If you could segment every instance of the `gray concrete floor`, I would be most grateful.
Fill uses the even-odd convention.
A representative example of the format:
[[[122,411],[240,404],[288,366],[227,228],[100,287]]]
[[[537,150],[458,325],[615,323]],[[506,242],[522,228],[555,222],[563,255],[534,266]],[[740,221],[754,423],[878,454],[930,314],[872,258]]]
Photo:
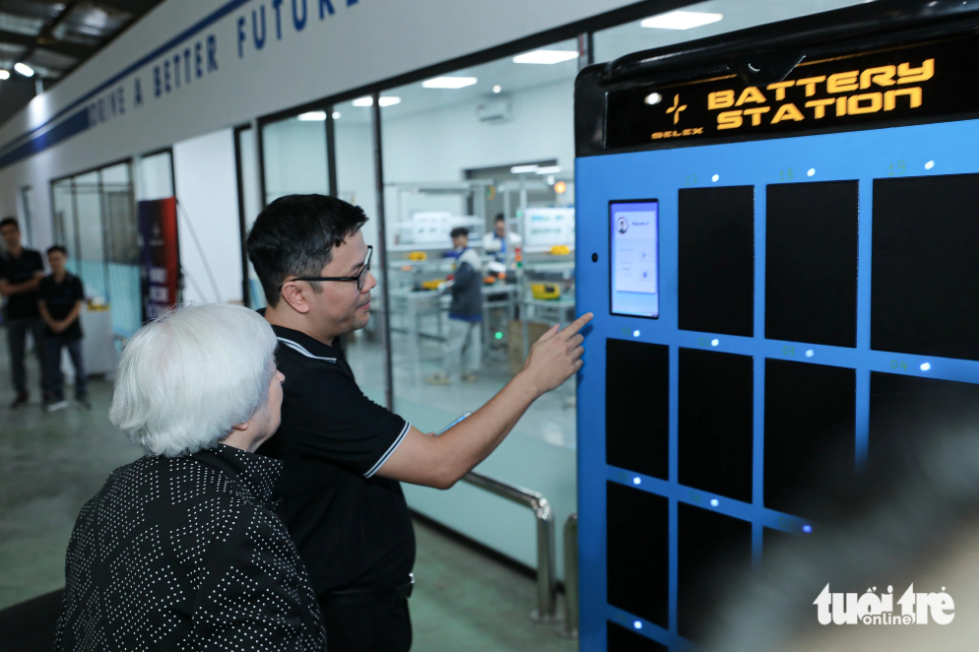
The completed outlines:
[[[14,412],[8,408],[15,395],[10,385],[5,332],[0,329],[0,484],[0,609],[61,588],[64,583],[64,554],[79,508],[99,489],[112,469],[138,458],[141,452],[107,421],[112,388],[108,382],[95,380],[89,385],[94,409],[88,412],[74,407],[50,415],[41,412],[37,364],[31,360],[32,405]],[[527,616],[535,603],[535,583],[526,577],[420,523],[415,525],[419,551],[415,571],[418,584],[411,603],[415,640],[414,649],[429,652],[552,650],[570,652],[578,646],[555,636],[556,626],[534,625]]]

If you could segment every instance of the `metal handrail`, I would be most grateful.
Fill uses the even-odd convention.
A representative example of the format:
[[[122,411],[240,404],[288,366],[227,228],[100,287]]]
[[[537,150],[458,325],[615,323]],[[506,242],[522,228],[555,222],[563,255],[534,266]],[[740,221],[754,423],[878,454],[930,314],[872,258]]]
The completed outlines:
[[[557,582],[555,572],[555,534],[554,517],[550,504],[542,494],[500,481],[476,472],[471,472],[463,476],[462,480],[512,502],[529,507],[535,513],[537,533],[537,593],[538,607],[531,614],[531,619],[541,624],[557,622],[560,618],[557,614]]]
[[[568,518],[564,526],[563,538],[564,552],[565,586],[565,609],[564,628],[558,632],[564,638],[578,641],[579,617],[579,579],[578,556],[578,515],[575,511]]]

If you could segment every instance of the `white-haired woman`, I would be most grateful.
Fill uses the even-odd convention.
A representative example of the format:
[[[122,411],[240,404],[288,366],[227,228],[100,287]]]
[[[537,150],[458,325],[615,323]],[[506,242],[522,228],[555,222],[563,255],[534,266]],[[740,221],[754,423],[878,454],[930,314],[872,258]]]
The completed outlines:
[[[297,549],[271,506],[271,489],[281,471],[281,462],[253,453],[279,427],[283,375],[276,370],[273,354],[277,343],[271,327],[259,314],[242,307],[214,304],[187,307],[173,311],[141,329],[123,350],[110,417],[113,422],[149,454],[113,472],[102,490],[82,508],[68,548],[64,605],[57,632],[57,650],[325,650],[325,633],[320,611]]]

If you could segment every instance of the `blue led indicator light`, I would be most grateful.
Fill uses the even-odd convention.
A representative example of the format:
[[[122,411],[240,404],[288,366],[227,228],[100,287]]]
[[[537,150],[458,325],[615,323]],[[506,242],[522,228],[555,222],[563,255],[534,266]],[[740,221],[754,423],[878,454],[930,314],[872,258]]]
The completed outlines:
[[[634,330],[633,332],[633,336],[637,338],[640,336],[640,331],[638,330]]]
[[[810,177],[814,176],[816,172],[814,168],[810,168],[807,173],[808,176]]]
[[[719,181],[719,176],[718,174],[714,174],[712,178],[712,182],[716,182],[715,183]]]
[[[804,533],[811,533],[812,531],[812,527],[809,525],[804,525],[802,529]]]
[[[934,160],[929,160],[931,161],[926,162],[924,166],[926,170],[930,170],[934,168],[935,164]]]
[[[812,358],[814,355],[814,350],[810,349],[805,352],[805,356],[808,358]]]
[[[633,483],[636,485],[640,485],[641,483],[641,478],[637,477],[636,476],[633,480]]]
[[[719,503],[718,499],[711,499],[710,501],[710,505],[713,507],[717,507],[719,504]]]
[[[920,367],[921,371],[925,372],[930,371],[931,367],[930,363],[925,362],[920,365]]]
[[[634,628],[638,630],[642,629],[642,622],[638,620],[635,620],[633,624]]]
[[[716,338],[711,341],[711,346],[716,347],[719,345],[719,339],[716,339]]]

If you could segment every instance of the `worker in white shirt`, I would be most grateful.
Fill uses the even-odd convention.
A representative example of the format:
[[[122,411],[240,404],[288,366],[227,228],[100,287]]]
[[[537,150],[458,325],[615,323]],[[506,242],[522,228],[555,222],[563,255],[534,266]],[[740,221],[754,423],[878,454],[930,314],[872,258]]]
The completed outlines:
[[[520,235],[512,232],[507,231],[505,216],[501,213],[495,217],[494,230],[485,234],[482,240],[484,251],[489,254],[493,254],[498,261],[502,262],[506,260],[507,254],[510,247],[516,247],[521,245],[522,240]]]

